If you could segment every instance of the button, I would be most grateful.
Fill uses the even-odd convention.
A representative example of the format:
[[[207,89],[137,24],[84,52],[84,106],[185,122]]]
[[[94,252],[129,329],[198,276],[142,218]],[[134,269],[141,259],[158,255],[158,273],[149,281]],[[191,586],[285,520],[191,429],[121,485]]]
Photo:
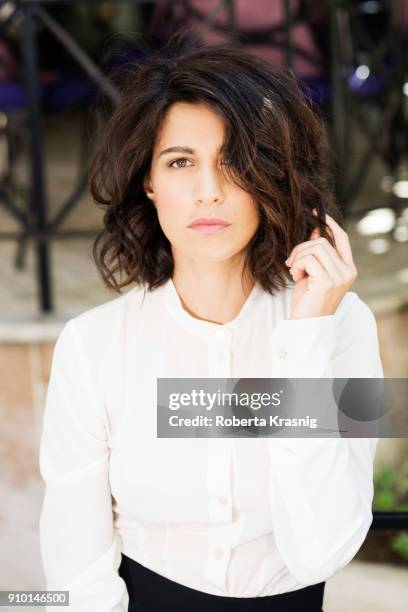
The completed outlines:
[[[219,504],[224,506],[228,505],[228,500],[227,498],[223,496],[224,497],[219,497],[218,500]]]
[[[218,329],[215,334],[216,338],[219,339],[223,339],[225,337],[225,333],[224,330],[220,329]]]
[[[220,362],[224,361],[225,357],[225,354],[221,352],[217,353],[217,360]]]
[[[217,549],[215,552],[215,558],[219,560],[223,558],[224,554],[223,550],[221,549]]]
[[[287,357],[287,351],[283,349],[282,348],[279,352],[279,356],[282,360],[283,359]]]

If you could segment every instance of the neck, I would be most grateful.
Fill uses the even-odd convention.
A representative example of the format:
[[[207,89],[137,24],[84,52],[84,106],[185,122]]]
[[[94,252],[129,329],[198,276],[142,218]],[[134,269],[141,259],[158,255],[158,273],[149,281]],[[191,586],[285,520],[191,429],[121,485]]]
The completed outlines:
[[[189,314],[198,319],[219,324],[224,324],[230,322],[238,315],[251,291],[254,285],[254,280],[245,275],[241,282],[242,266],[234,265],[229,262],[207,262],[203,263],[185,262],[181,265],[176,264],[172,280],[179,296],[183,307]]]

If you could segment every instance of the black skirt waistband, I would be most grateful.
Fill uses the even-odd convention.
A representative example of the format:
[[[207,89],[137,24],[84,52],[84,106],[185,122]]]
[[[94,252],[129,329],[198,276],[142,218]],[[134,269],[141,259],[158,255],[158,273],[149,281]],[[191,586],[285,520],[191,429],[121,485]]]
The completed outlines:
[[[261,612],[322,612],[325,582],[320,583],[282,594],[258,597],[232,597],[209,594],[180,584],[154,572],[128,557],[122,553],[122,560],[119,570],[119,574],[125,581],[129,595],[129,605],[128,612]]]

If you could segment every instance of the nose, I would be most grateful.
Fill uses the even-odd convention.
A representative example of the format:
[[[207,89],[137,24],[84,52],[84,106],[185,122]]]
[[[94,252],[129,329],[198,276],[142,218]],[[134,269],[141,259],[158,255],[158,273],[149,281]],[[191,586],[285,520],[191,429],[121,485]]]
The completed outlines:
[[[217,171],[210,168],[202,170],[197,177],[197,181],[195,193],[195,200],[198,205],[212,205],[221,203],[224,197],[221,181]]]

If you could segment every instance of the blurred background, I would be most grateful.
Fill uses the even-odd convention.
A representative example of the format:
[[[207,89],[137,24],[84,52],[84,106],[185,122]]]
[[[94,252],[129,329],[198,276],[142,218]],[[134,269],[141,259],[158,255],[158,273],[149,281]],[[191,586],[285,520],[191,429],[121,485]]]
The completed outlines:
[[[114,297],[103,287],[91,258],[91,243],[102,223],[101,213],[87,193],[88,160],[104,122],[120,99],[113,74],[128,62],[140,62],[153,48],[163,48],[176,30],[185,28],[205,43],[234,42],[274,65],[291,67],[305,95],[316,104],[325,121],[336,160],[336,194],[350,239],[359,275],[353,288],[375,313],[386,378],[406,378],[408,373],[408,0],[173,0],[160,1],[36,0],[4,1],[0,2],[0,522],[0,589],[44,589],[37,530],[44,488],[38,470],[38,446],[53,345],[66,319]],[[388,438],[379,442],[375,468],[374,522],[365,543],[351,564],[326,583],[325,611],[389,612],[406,610],[408,598],[408,444],[405,438]]]

